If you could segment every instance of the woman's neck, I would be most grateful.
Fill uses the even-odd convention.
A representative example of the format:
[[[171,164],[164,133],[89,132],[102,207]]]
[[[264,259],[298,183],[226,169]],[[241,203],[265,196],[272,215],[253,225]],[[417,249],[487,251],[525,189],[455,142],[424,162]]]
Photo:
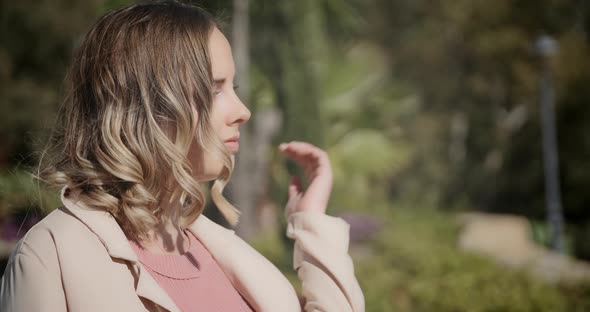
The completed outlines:
[[[154,254],[181,255],[187,252],[190,247],[190,242],[186,233],[175,226],[169,221],[160,225],[149,235],[150,239],[141,242],[143,248]]]

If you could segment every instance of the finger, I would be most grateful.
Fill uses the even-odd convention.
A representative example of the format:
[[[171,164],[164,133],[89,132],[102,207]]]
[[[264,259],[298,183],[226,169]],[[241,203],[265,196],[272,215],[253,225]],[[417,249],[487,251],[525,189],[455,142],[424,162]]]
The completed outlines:
[[[283,152],[288,158],[292,160],[306,172],[306,174],[313,170],[319,164],[315,157],[310,156],[309,154],[305,154],[299,153],[287,147],[283,149]]]
[[[289,198],[294,197],[300,193],[302,192],[302,187],[300,179],[296,176],[292,176],[290,180],[288,192]]]
[[[327,154],[324,150],[309,143],[296,141],[293,141],[288,144],[285,152],[290,154],[297,155],[300,157],[311,157],[321,162],[327,161]]]
[[[326,152],[321,149],[310,144],[305,142],[293,141],[293,142],[281,144],[279,147],[280,150],[293,160],[303,167],[312,166],[310,167],[324,166],[329,164],[329,160]]]
[[[281,151],[303,168],[307,182],[311,182],[317,175],[326,176],[324,177],[331,176],[331,167],[328,155],[325,151],[309,143],[297,141],[294,141],[282,144],[278,147]]]
[[[325,151],[308,143],[295,141],[279,145],[279,150],[303,168],[308,182],[306,186],[305,193],[300,193],[295,196],[301,198],[297,202],[297,209],[317,209],[324,212],[327,207],[332,187],[332,182],[333,178],[329,158]]]
[[[323,151],[319,148],[313,145],[305,142],[295,141],[291,141],[293,142],[285,143],[281,144],[279,147],[281,151],[293,155],[297,155],[301,156],[308,155],[317,155]]]
[[[293,213],[297,211],[297,207],[299,203],[301,200],[302,195],[300,194],[298,194],[294,196],[289,198],[285,208],[285,212],[284,213],[286,218],[288,219],[289,216]]]

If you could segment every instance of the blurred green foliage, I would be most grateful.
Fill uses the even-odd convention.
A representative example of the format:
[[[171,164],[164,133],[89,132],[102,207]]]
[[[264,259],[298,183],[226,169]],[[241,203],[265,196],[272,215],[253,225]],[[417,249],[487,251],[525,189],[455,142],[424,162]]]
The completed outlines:
[[[58,1],[14,2],[2,2],[0,13],[0,95],[0,136],[2,143],[0,147],[0,168],[10,167],[18,163],[27,165],[36,161],[30,155],[43,130],[52,127],[56,108],[60,100],[61,84],[74,47],[81,34],[88,29],[98,13],[100,1],[93,0],[89,1],[59,0]]]
[[[20,211],[25,211],[36,210],[37,213],[46,213],[60,206],[60,202],[57,192],[45,189],[38,184],[37,180],[34,179],[31,174],[22,170],[0,173],[0,220],[4,217]]]
[[[532,279],[523,273],[515,272],[498,266],[483,258],[461,252],[455,246],[457,228],[450,217],[435,211],[423,210],[409,212],[401,209],[394,211],[378,240],[371,246],[376,251],[373,256],[358,262],[357,273],[364,289],[368,290],[367,311],[569,311],[566,298],[559,291]]]

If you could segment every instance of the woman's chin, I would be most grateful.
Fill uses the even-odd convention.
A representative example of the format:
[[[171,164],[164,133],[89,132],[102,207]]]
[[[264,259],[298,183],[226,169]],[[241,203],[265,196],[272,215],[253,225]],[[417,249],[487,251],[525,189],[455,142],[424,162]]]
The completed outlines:
[[[223,172],[226,170],[222,162],[218,160],[213,160],[207,162],[199,168],[201,168],[200,172],[194,177],[197,181],[202,182],[212,181],[218,179],[228,173]],[[235,155],[230,153],[230,158],[232,163],[232,167],[235,167]]]
[[[208,168],[203,172],[199,173],[195,178],[197,181],[202,182],[214,181],[214,180],[218,179],[224,175],[224,168],[221,164],[218,168]]]

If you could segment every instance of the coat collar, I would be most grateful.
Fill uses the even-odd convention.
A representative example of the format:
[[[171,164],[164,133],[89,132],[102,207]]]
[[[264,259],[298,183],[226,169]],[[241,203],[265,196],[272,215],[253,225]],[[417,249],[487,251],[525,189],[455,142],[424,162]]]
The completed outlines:
[[[220,226],[201,214],[196,221],[189,226],[189,230],[197,236],[208,250],[237,290],[256,311],[301,311],[299,301],[291,284],[277,268],[248,244],[236,235],[234,231]],[[173,312],[180,311],[167,294],[161,288],[149,273],[140,263],[127,238],[113,216],[108,212],[89,208],[76,198],[76,194],[70,194],[66,197],[67,187],[63,187],[61,194],[61,198],[65,207],[94,233],[100,240],[111,257],[129,261],[138,272],[138,280],[136,290],[137,294]]]
[[[64,206],[68,210],[83,223],[95,234],[104,246],[108,254],[113,258],[121,259],[130,262],[137,275],[136,292],[139,297],[145,298],[155,303],[172,312],[181,312],[172,300],[159,286],[155,280],[143,266],[139,263],[138,259],[122,229],[111,214],[105,211],[90,208],[86,206],[78,199],[77,194],[66,187],[61,190],[61,199]]]

